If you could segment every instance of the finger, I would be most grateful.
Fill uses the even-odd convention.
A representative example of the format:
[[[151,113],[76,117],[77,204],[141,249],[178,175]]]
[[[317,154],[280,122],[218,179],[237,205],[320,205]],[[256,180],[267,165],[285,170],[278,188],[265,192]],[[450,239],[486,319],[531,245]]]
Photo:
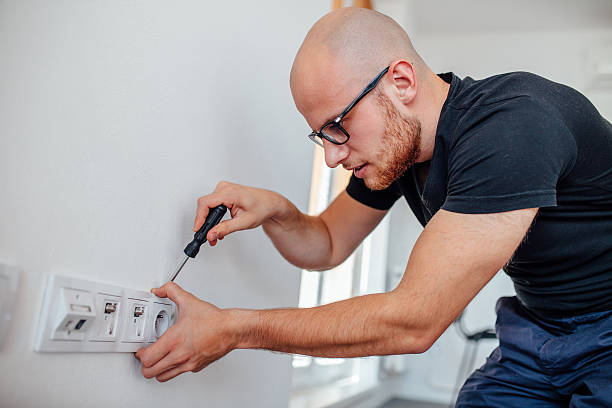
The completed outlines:
[[[148,347],[139,349],[135,355],[141,362],[144,368],[148,368],[153,366],[169,354],[171,350],[171,345],[169,341],[169,336],[163,336],[152,345]]]
[[[246,215],[238,216],[234,218],[223,221],[218,224],[209,231],[207,235],[207,239],[211,241],[222,238],[234,232],[242,230],[250,229],[254,227],[253,222],[254,222],[253,218]]]
[[[152,367],[143,367],[142,372],[143,376],[147,378],[152,378],[157,376],[182,365],[188,361],[188,357],[180,357],[177,352],[172,352],[166,356]]]
[[[147,367],[143,366],[141,370],[143,377],[148,378],[152,378],[168,370],[181,365],[178,361],[176,364],[170,364],[166,363],[166,359],[163,359],[156,365],[152,367]]]
[[[170,369],[156,376],[156,379],[160,382],[165,382],[185,372],[190,371],[190,366],[186,363],[179,366]]]
[[[182,289],[179,285],[174,282],[168,282],[158,288],[154,288],[150,291],[155,295],[161,298],[168,298],[179,306],[181,303],[181,301],[188,292]]]
[[[211,208],[204,199],[207,197],[201,197],[198,199],[198,203],[196,211],[196,218],[195,216],[193,231],[197,231],[202,225]]]
[[[211,208],[214,208],[222,204],[226,206],[230,211],[234,206],[235,198],[229,197],[226,195],[228,194],[222,195],[218,193],[214,193],[211,195],[205,196],[198,198],[198,205],[196,211],[196,215],[194,223],[194,232],[198,230],[203,224],[210,211]]]

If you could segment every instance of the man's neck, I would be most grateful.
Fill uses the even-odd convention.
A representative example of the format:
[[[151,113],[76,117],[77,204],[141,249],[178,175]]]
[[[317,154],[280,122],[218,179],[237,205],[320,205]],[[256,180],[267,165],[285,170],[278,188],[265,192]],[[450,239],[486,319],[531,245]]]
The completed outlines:
[[[425,162],[432,159],[435,145],[435,139],[439,120],[442,108],[447,98],[451,86],[431,71],[430,75],[426,83],[423,95],[427,97],[421,123],[421,151],[418,162]]]

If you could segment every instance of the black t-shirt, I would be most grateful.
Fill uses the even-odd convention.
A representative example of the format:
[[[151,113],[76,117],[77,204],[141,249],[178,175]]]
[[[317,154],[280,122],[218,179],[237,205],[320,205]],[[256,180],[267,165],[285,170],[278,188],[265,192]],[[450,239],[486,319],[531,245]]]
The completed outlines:
[[[467,77],[462,80],[450,72],[439,76],[452,85],[440,115],[429,173],[422,192],[414,168],[410,168],[386,190],[370,191],[361,180],[353,176],[347,187],[348,194],[359,202],[378,209],[389,209],[402,194],[423,227],[440,208],[457,213],[492,213],[528,208],[541,207],[525,239],[503,270],[512,278],[519,299],[527,307],[550,316],[565,316],[612,309],[612,125],[600,115],[592,104],[576,90],[529,73],[515,72],[478,80]]]

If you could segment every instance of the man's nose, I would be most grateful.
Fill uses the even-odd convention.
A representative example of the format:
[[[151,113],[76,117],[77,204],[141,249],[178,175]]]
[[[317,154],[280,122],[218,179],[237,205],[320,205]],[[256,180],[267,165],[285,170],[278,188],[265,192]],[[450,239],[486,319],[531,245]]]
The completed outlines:
[[[332,143],[327,140],[323,139],[323,142],[325,154],[325,160],[328,167],[333,168],[337,167],[344,159],[348,156],[349,150],[346,144],[338,145]]]

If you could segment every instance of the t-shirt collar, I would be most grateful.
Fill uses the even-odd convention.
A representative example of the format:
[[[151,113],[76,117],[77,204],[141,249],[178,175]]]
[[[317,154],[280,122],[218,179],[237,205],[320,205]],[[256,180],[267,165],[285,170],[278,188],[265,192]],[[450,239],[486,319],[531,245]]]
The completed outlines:
[[[455,97],[458,92],[460,87],[461,79],[452,72],[448,72],[444,73],[437,74],[438,76],[447,83],[451,85],[447,96],[440,113],[439,124],[442,119],[442,117],[453,98]]]

